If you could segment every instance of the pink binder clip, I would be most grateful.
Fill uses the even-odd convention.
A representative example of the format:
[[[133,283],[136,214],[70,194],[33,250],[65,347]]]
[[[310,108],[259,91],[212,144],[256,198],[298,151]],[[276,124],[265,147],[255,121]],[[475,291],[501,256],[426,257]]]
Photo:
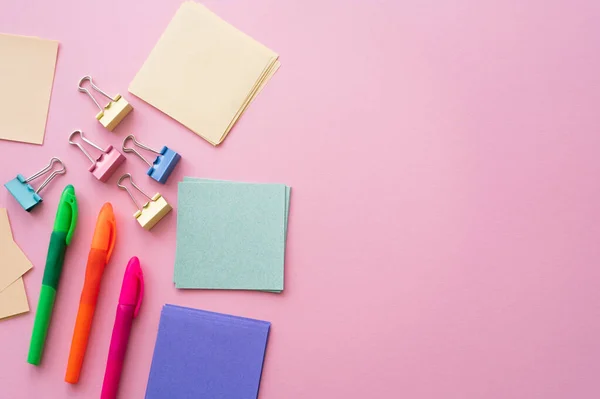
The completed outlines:
[[[110,145],[104,150],[99,146],[85,138],[83,132],[79,130],[75,130],[69,137],[69,143],[78,147],[92,163],[88,170],[99,180],[103,182],[106,182],[114,172],[125,160],[125,156],[115,149]],[[74,142],[72,140],[73,136],[77,134],[80,135],[82,141],[90,145],[101,152],[100,156],[95,160],[84,148],[80,143]]]

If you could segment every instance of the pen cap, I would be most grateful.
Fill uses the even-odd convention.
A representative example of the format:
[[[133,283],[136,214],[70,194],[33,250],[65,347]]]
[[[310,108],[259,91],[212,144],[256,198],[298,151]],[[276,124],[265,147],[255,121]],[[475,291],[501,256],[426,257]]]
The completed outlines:
[[[137,316],[141,305],[144,291],[144,284],[143,275],[139,260],[138,258],[134,256],[129,260],[124,276],[123,283],[119,299],[119,305],[135,306],[134,316]]]
[[[99,213],[95,229],[95,233],[92,240],[92,248],[106,250],[106,262],[108,263],[113,251],[116,239],[116,225],[113,208],[110,202],[106,202],[102,207]]]
[[[66,242],[67,246],[71,242],[78,219],[78,207],[74,187],[71,185],[67,185],[64,189],[62,193],[58,207],[53,230],[67,233],[66,238]]]

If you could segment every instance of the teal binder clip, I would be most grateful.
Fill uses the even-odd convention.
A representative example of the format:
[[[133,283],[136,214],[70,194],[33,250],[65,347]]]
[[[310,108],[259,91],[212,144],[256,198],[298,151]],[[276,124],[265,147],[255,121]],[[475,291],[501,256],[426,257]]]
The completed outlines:
[[[59,158],[53,157],[47,166],[30,177],[26,179],[19,173],[16,178],[8,182],[4,185],[11,194],[28,213],[43,200],[39,193],[47,185],[58,175],[66,173],[66,168],[63,162]],[[40,186],[36,190],[28,183],[51,171],[53,171]],[[54,164],[57,163],[62,167],[59,169],[53,170]]]
[[[168,178],[181,158],[181,155],[165,146],[164,145],[160,151],[157,151],[137,141],[133,135],[129,135],[123,140],[122,150],[127,153],[134,153],[144,161],[149,167],[146,174],[161,184],[165,184]],[[129,148],[125,146],[128,140],[132,140],[134,145],[140,148],[151,152],[157,155],[153,163],[151,163],[147,160],[133,147]]]

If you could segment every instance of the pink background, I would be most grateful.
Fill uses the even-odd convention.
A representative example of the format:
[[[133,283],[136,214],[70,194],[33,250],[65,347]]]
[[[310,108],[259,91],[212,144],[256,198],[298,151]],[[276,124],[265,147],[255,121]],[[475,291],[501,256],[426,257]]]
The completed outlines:
[[[600,318],[599,266],[600,202],[600,141],[598,111],[600,95],[600,5],[599,1],[513,0],[400,1],[298,0],[212,0],[205,3],[223,18],[280,53],[283,66],[220,147],[215,148],[127,92],[128,85],[180,4],[180,0],[162,1],[1,0],[0,31],[56,39],[61,42],[44,146],[0,142],[2,184],[21,172],[29,176],[56,154],[66,161],[70,171],[43,192],[45,203],[29,215],[2,188],[0,204],[8,208],[16,240],[36,266],[24,279],[32,308],[37,304],[48,241],[60,191],[69,182],[77,188],[81,219],[65,266],[42,367],[36,368],[25,363],[34,312],[0,322],[0,398],[98,398],[120,284],[128,257],[138,254],[145,270],[147,295],[133,334],[120,390],[122,398],[143,398],[162,304],[172,303],[267,320],[273,322],[260,393],[262,399],[347,398],[579,398],[599,398]],[[154,147],[166,144],[181,152],[183,160],[166,187],[146,179],[142,162],[131,157],[120,171],[131,171],[149,192],[159,191],[175,206],[177,183],[185,175],[246,181],[283,182],[293,186],[284,294],[195,291],[178,292],[171,282],[175,244],[176,209],[148,234],[132,220],[133,204],[113,183],[99,184],[87,171],[88,161],[66,138],[78,127],[99,143],[117,145],[130,132]],[[96,214],[105,200],[115,204],[120,238],[105,277],[80,385],[72,386],[62,382]],[[126,96],[136,109],[113,134],[106,131],[94,120],[95,106],[75,88],[79,77],[91,73],[102,89]]]

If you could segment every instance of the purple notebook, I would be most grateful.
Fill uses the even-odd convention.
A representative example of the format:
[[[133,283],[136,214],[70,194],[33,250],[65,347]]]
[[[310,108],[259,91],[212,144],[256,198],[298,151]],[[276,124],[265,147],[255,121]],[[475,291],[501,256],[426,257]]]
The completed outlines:
[[[163,307],[158,332],[146,393],[145,399],[181,399],[185,398],[204,399],[257,399],[270,324],[269,322],[210,312],[167,304]]]

